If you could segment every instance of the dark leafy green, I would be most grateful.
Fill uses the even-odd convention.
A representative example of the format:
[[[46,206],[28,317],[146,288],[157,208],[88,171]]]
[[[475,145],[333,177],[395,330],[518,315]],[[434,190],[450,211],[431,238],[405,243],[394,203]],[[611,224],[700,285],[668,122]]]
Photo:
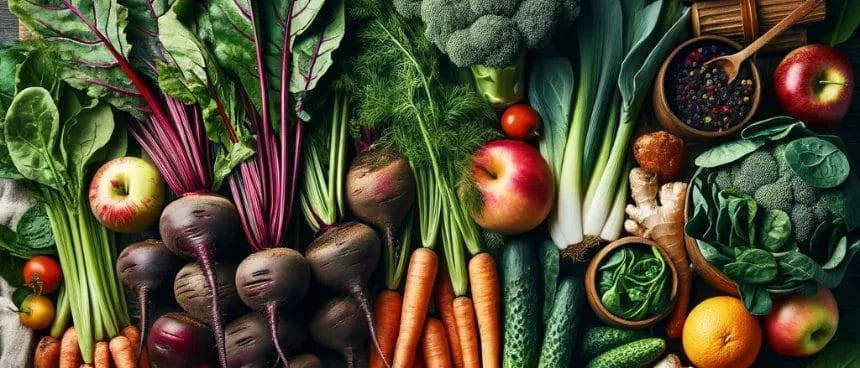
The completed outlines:
[[[846,154],[829,141],[816,137],[807,137],[792,141],[786,146],[785,157],[790,167],[797,175],[811,186],[818,188],[835,188],[844,182],[850,174],[850,165]]]
[[[599,268],[598,292],[601,296],[601,302],[609,311],[619,317],[630,320],[642,320],[663,313],[670,305],[669,295],[670,289],[670,272],[666,263],[659,251],[652,246],[650,253],[639,246],[628,246],[613,251],[607,259]]]
[[[817,357],[807,368],[852,368],[860,366],[860,344],[856,343],[842,342],[837,341],[830,344],[823,350],[819,353]]]
[[[529,101],[531,105],[541,116],[541,135],[539,143],[540,151],[549,164],[555,177],[559,175],[567,137],[570,118],[571,103],[574,90],[574,74],[572,65],[567,58],[559,57],[547,57],[536,60],[532,66],[528,89]]]

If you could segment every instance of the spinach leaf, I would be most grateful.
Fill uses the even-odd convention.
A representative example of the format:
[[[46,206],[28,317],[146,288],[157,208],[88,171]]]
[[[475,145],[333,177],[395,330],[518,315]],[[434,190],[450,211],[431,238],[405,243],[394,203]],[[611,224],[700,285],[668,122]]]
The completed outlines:
[[[795,128],[804,127],[804,124],[793,118],[785,116],[779,116],[753,123],[742,130],[741,139],[748,140],[763,138],[772,141],[780,140],[788,136]]]
[[[752,248],[742,252],[735,262],[726,264],[723,268],[723,272],[728,276],[739,283],[763,285],[775,279],[778,273],[777,261],[771,254],[764,250]]]
[[[812,187],[821,188],[835,188],[844,182],[850,174],[850,165],[846,154],[830,142],[817,137],[805,137],[790,142],[785,148],[785,159],[792,171]]]
[[[834,341],[822,350],[817,357],[807,368],[854,368],[860,365],[860,344],[838,341]],[[850,1],[845,2],[850,4]]]
[[[63,126],[63,134],[61,140],[61,149],[71,181],[70,193],[80,193],[85,187],[85,177],[89,165],[97,152],[109,143],[114,131],[114,120],[113,113],[109,105],[102,103],[91,108],[83,110],[68,123]]]
[[[836,267],[829,269],[824,269],[820,267],[817,267],[818,274],[816,275],[815,279],[829,288],[833,288],[839,285],[843,279],[846,272],[851,263],[851,261],[856,253],[860,250],[860,239],[849,246],[843,259]],[[841,241],[848,242],[847,237]]]
[[[801,253],[798,251],[792,251],[777,255],[776,258],[778,262],[780,271],[789,281],[806,281],[814,279],[820,267],[816,262],[806,255]]]
[[[665,260],[656,248],[650,247],[650,252],[644,250],[637,246],[628,246],[614,251],[609,257],[599,268],[600,272],[598,290],[601,296],[601,303],[612,313],[622,318],[630,320],[642,320],[665,311],[669,306],[667,265]]]
[[[773,302],[770,294],[765,287],[742,283],[738,283],[738,292],[745,307],[751,314],[758,315],[766,315],[771,311]]]
[[[760,233],[761,237],[758,242],[760,246],[770,252],[778,252],[782,247],[791,237],[791,221],[789,216],[786,212],[779,210],[770,210],[765,213],[759,225]]]
[[[30,87],[18,93],[12,103],[7,114],[5,136],[11,158],[19,172],[28,179],[60,191],[64,190],[68,181],[65,172],[65,165],[62,159],[57,154],[57,139],[59,135],[59,113],[49,91],[40,87]]]
[[[731,257],[724,252],[716,245],[703,240],[696,240],[701,253],[706,259],[709,263],[721,269],[727,264],[733,261],[735,257]]]
[[[711,168],[728,164],[736,161],[757,150],[767,142],[763,139],[741,139],[721,144],[702,153],[695,158],[695,163],[698,167]]]
[[[827,14],[827,22],[821,24],[826,27],[832,26],[832,28],[823,32],[822,38],[823,42],[827,42],[832,46],[848,41],[860,25],[860,2],[849,0],[843,0],[839,1],[833,1],[828,3]]]
[[[540,150],[544,158],[549,164],[555,178],[559,177],[567,136],[575,82],[574,72],[570,61],[563,57],[539,58],[533,65],[528,86],[529,100],[533,108],[538,112],[541,117],[542,130],[539,143]]]
[[[27,247],[35,253],[46,254],[54,253],[54,240],[51,226],[44,204],[39,203],[27,210],[18,222],[16,231],[21,245]]]

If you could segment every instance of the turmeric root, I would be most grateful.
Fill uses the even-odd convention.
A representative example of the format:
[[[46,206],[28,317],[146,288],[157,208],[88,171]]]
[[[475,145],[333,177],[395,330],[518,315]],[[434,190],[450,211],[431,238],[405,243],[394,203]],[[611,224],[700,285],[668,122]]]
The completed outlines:
[[[631,192],[635,205],[628,205],[625,210],[628,216],[624,224],[625,230],[634,235],[654,240],[669,256],[678,273],[679,286],[675,307],[667,324],[667,335],[671,338],[679,338],[686,318],[692,280],[692,276],[684,241],[684,211],[687,187],[687,183],[677,182],[668,183],[660,186],[658,195],[658,176],[639,168],[635,168],[630,171],[629,178]]]

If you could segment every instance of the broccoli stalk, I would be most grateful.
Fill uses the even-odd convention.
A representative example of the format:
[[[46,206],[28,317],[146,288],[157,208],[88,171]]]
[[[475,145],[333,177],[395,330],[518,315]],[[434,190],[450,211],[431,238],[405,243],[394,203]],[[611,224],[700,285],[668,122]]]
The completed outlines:
[[[514,65],[501,68],[497,68],[481,65],[472,65],[471,70],[474,77],[476,89],[490,104],[497,108],[504,108],[522,99],[524,95],[525,61],[525,55],[524,52]]]

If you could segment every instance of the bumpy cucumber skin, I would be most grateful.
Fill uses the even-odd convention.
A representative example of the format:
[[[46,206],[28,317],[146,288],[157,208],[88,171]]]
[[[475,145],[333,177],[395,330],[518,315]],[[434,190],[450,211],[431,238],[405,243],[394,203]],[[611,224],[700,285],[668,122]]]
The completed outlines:
[[[550,319],[548,323],[543,343],[538,368],[556,368],[568,366],[571,360],[582,313],[584,294],[582,280],[569,277],[562,280],[556,294]]]
[[[548,240],[542,243],[540,249],[539,254],[541,266],[541,270],[543,277],[543,288],[544,294],[543,299],[544,303],[543,310],[543,324],[548,324],[551,317],[556,293],[560,270],[560,253],[558,247],[552,241]]]
[[[504,329],[503,368],[530,368],[536,366],[539,356],[539,327],[541,323],[542,313],[540,295],[540,275],[538,258],[533,249],[533,245],[529,241],[517,239],[509,242],[505,247],[502,254],[502,266],[504,313]]]
[[[648,337],[646,333],[636,330],[630,330],[604,326],[590,328],[584,332],[582,350],[585,356],[589,358],[599,355],[612,349],[631,342]]]
[[[643,368],[648,366],[657,360],[665,353],[666,347],[665,339],[657,338],[646,338],[625,344],[608,351],[598,356],[589,363],[585,368]]]

